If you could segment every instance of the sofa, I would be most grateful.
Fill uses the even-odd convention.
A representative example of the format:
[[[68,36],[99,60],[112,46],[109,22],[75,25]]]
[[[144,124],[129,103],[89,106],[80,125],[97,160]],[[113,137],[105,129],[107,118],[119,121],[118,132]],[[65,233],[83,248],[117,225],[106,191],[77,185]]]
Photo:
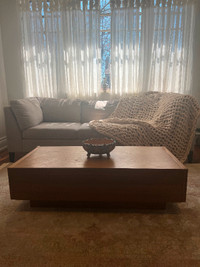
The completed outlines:
[[[76,99],[60,99],[35,97],[10,101],[10,107],[5,107],[5,117],[9,155],[12,162],[16,154],[26,153],[38,146],[58,146],[81,145],[83,140],[90,138],[110,137],[115,139],[119,145],[148,146],[165,146],[169,150],[183,163],[186,159],[191,149],[194,138],[197,120],[200,114],[200,106],[194,97],[175,93],[145,92],[110,101],[87,101]]]
[[[10,161],[13,162],[16,154],[23,155],[38,146],[64,146],[73,145],[71,146],[81,145],[83,140],[90,138],[99,138],[104,136],[90,127],[89,126],[89,121],[94,120],[105,119],[114,111],[118,103],[118,100],[108,101],[88,101],[76,99],[75,100],[69,99],[41,98],[43,97],[31,97],[29,98],[14,100],[10,101],[10,105],[4,108],[7,137],[8,150]]]

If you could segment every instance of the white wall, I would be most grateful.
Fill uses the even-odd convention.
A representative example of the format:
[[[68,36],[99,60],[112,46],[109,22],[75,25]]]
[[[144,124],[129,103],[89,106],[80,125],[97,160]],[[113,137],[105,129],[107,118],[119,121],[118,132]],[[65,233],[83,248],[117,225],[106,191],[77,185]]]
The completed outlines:
[[[6,139],[5,124],[4,117],[4,113],[3,109],[6,104],[7,106],[7,92],[6,87],[5,74],[3,58],[2,42],[1,33],[1,26],[0,28],[0,66],[0,151],[6,148],[6,143],[7,145]]]
[[[193,66],[193,72],[192,76],[193,80],[193,89],[194,95],[199,101],[200,103],[200,3],[198,9],[196,9],[196,24],[195,31],[194,48],[194,52],[195,50],[193,61],[194,61]]]
[[[19,20],[17,14],[17,0],[0,0],[0,21],[2,38],[3,54],[5,70],[5,75],[7,88],[8,98],[9,100],[14,99],[23,98],[23,92],[22,65],[20,53],[21,53],[20,49],[20,29]]]
[[[193,67],[192,76],[192,80],[193,84],[192,85],[193,95],[195,96],[199,103],[200,103],[200,2],[199,5],[198,9],[195,10],[196,14],[196,20],[195,25],[196,23],[195,31],[194,48]],[[197,127],[200,128],[200,118],[199,118],[197,123]]]

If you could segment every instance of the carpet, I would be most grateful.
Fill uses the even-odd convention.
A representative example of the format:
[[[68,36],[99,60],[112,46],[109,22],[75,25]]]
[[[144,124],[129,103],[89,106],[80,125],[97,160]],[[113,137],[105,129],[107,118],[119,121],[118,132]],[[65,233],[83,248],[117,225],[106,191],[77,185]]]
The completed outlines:
[[[200,266],[200,164],[189,164],[185,166],[189,169],[187,197],[187,203],[171,204],[167,204],[167,209],[163,211],[141,210],[96,210],[92,209],[80,210],[74,210],[58,208],[29,208],[29,201],[20,201],[10,200],[7,173],[7,167],[5,163],[0,169],[0,266],[3,267],[11,266],[40,267],[46,266],[51,267],[94,267],[119,267],[140,266],[157,267],[164,266],[177,267],[181,266],[196,267]]]

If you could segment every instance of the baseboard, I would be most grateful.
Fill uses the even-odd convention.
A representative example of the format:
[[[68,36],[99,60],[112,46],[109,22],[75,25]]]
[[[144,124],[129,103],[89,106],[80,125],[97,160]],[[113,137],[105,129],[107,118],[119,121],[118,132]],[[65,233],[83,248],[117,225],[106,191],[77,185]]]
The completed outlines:
[[[0,152],[6,149],[7,147],[7,139],[5,135],[4,137],[0,137]]]

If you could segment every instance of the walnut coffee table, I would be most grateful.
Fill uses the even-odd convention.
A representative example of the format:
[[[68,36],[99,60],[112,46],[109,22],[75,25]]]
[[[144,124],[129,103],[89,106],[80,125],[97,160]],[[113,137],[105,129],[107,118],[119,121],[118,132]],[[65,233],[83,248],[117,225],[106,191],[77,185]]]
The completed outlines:
[[[70,146],[60,147],[38,147],[9,167],[8,171],[11,199],[22,200],[30,200],[31,206],[45,206],[64,205],[70,207],[105,207],[146,208],[165,208],[166,202],[182,202],[186,201],[187,178],[187,169],[164,147],[146,147],[124,146],[117,146],[111,153],[110,158],[93,155],[88,159],[86,153],[81,146]]]

